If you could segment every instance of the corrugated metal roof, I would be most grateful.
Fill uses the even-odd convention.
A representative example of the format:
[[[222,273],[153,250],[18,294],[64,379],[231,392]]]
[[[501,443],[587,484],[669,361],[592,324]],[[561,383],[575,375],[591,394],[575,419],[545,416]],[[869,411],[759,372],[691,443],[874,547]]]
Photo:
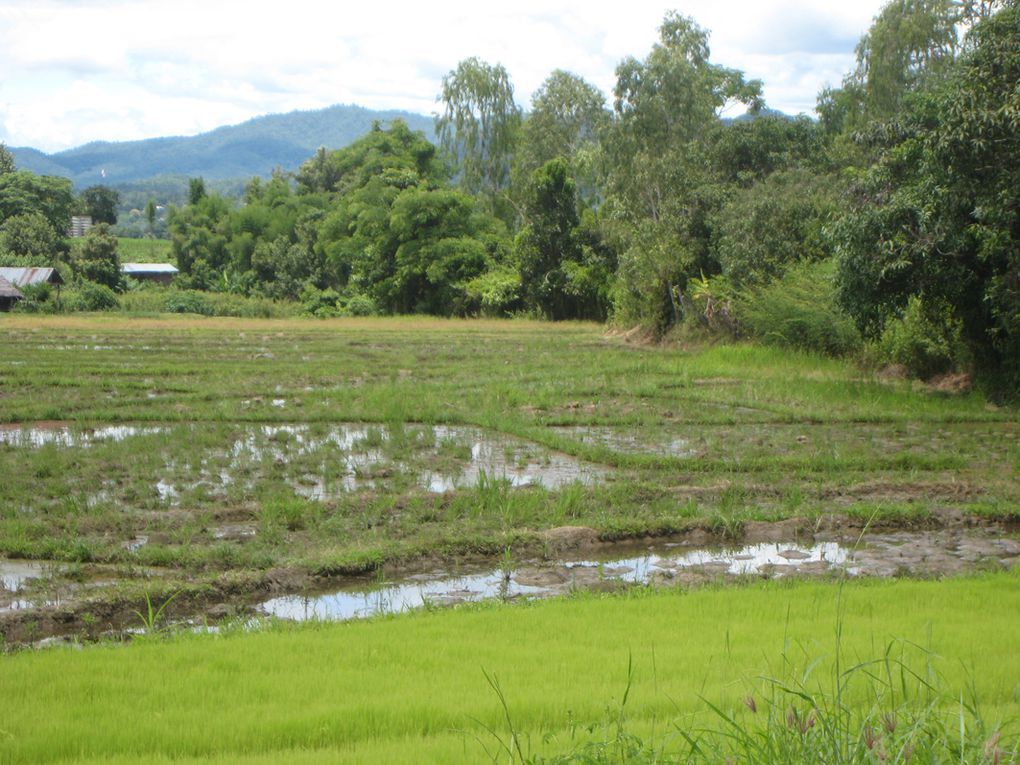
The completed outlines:
[[[172,265],[167,263],[122,263],[121,269],[123,273],[130,275],[143,273],[154,274],[174,274],[178,273],[178,269]]]
[[[19,299],[23,298],[23,294],[12,285],[11,282],[2,276],[0,276],[0,298],[10,298]]]
[[[53,268],[45,267],[0,267],[0,275],[14,285],[20,287],[45,283],[62,284],[63,280],[58,271]]]

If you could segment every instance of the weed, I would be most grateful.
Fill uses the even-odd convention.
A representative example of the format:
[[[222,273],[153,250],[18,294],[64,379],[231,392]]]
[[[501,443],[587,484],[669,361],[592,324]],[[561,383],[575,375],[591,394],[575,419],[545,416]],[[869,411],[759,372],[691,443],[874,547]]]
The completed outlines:
[[[163,625],[161,624],[165,619],[166,610],[169,605],[177,596],[181,594],[181,591],[175,592],[165,599],[160,606],[155,607],[151,597],[147,590],[144,595],[146,609],[144,613],[137,610],[133,612],[140,618],[142,628],[147,635],[152,635],[157,633],[161,630]]]

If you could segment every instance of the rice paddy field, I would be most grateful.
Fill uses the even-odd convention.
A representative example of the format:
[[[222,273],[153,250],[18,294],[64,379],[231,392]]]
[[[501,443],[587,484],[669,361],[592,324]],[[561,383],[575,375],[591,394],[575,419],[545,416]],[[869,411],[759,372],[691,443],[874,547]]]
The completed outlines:
[[[1020,590],[1015,563],[1020,559],[1020,417],[974,393],[952,394],[863,371],[847,362],[746,345],[687,349],[644,345],[595,325],[414,319],[310,320],[4,316],[0,328],[0,627],[9,655],[0,656],[0,762],[745,762],[1015,762],[1020,704]],[[336,591],[353,586],[362,602],[416,590],[420,608],[341,609]],[[494,597],[478,600],[472,575],[491,578]],[[58,638],[65,647],[24,650]],[[440,577],[461,584],[427,589]]]

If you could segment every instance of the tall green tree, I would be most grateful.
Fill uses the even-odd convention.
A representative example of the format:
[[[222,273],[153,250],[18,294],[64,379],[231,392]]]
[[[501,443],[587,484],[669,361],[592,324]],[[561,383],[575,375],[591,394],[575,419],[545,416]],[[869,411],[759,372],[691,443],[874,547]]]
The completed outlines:
[[[515,102],[510,76],[502,65],[492,65],[473,57],[462,61],[442,79],[442,91],[438,99],[443,104],[443,113],[436,118],[436,130],[442,146],[455,163],[461,188],[469,194],[481,194],[495,213],[502,209],[500,195],[509,185],[511,163],[519,132],[522,112]]]
[[[117,224],[117,210],[120,200],[119,192],[106,186],[95,185],[87,188],[81,192],[79,199],[82,212],[91,217],[94,223],[106,223],[112,225]]]
[[[37,213],[43,215],[57,234],[62,235],[69,226],[74,200],[70,179],[51,176],[40,176],[27,171],[15,171],[0,175],[0,221],[18,215]]]
[[[188,203],[192,205],[197,205],[207,194],[204,180],[201,176],[194,178],[190,178],[188,182]]]
[[[889,120],[903,108],[904,100],[927,83],[946,75],[956,58],[964,31],[974,23],[990,16],[1002,5],[1001,0],[890,0],[882,9],[856,48],[856,67],[844,79],[841,87],[826,89],[819,96],[818,111],[824,124],[831,134],[860,129],[870,122]]]
[[[1010,0],[1001,11],[978,22],[970,33],[962,56],[946,77],[925,88],[911,100],[910,107],[898,120],[895,140],[854,188],[849,210],[835,225],[841,299],[865,333],[877,337],[890,322],[905,316],[909,309],[945,326],[957,320],[979,365],[1020,384],[1020,90],[1020,2]]]
[[[111,235],[107,224],[101,223],[92,227],[76,244],[76,248],[73,252],[72,265],[77,275],[85,280],[104,285],[116,291],[123,290],[123,277],[121,270],[116,237]]]
[[[12,154],[2,142],[0,142],[0,176],[12,173],[16,170],[16,165]]]
[[[625,317],[662,329],[682,317],[680,294],[691,276],[719,270],[710,257],[708,215],[722,200],[714,187],[708,139],[719,126],[719,112],[730,103],[742,102],[755,112],[761,107],[761,82],[745,81],[741,72],[710,63],[707,33],[689,18],[669,12],[660,27],[660,38],[644,61],[628,57],[618,67],[615,91],[615,126],[605,142],[609,172],[607,215],[625,225],[630,243],[621,256],[618,308]]]
[[[522,186],[526,186],[532,173],[548,161],[561,156],[567,160],[574,180],[583,196],[592,197],[596,195],[597,161],[596,151],[601,136],[611,122],[611,113],[606,109],[605,94],[576,74],[556,69],[542,84],[532,98],[531,108],[524,121],[515,161],[515,170]]]
[[[10,217],[0,224],[0,257],[4,257],[5,265],[38,266],[55,264],[58,253],[58,237],[47,219],[41,213],[29,213]]]
[[[597,246],[582,229],[576,188],[565,159],[557,158],[548,162],[533,173],[525,195],[524,224],[515,241],[514,252],[527,307],[553,320],[576,318],[605,319],[608,308],[609,287],[614,264],[605,258],[605,250]]]

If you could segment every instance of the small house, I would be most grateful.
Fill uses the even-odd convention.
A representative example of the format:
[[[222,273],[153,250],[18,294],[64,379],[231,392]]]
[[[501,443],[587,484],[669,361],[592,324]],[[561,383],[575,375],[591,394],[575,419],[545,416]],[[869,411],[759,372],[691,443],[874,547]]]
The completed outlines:
[[[153,282],[165,285],[171,284],[178,271],[173,265],[166,263],[123,263],[121,269],[124,276],[143,282]]]
[[[9,281],[0,275],[0,311],[9,311],[17,301],[23,299],[22,293]]]

